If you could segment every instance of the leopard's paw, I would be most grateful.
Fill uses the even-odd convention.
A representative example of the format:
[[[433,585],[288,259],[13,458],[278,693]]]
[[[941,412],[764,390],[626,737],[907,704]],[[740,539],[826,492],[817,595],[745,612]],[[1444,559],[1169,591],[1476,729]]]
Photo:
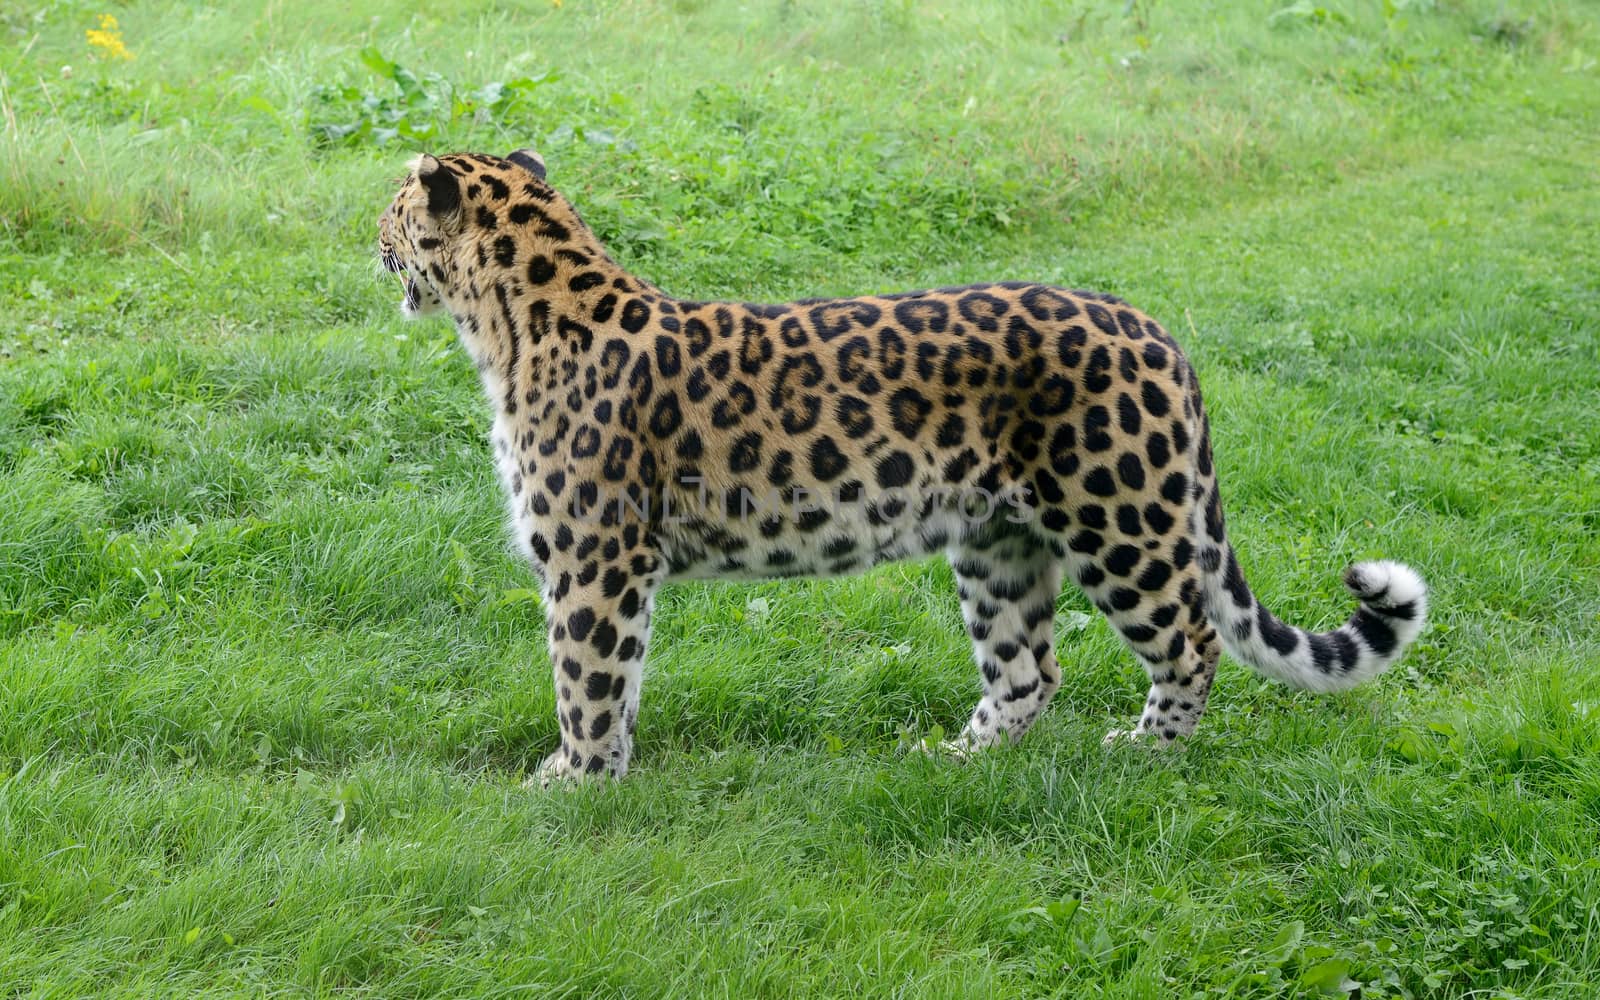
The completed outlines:
[[[582,776],[580,771],[572,767],[569,755],[559,750],[548,755],[536,771],[523,782],[523,788],[532,788],[549,789],[553,786],[569,786],[578,783]]]
[[[1135,729],[1113,729],[1107,733],[1102,742],[1103,747],[1110,749],[1121,746],[1130,746],[1148,749],[1177,751],[1182,749],[1184,745],[1180,739],[1169,740],[1151,731]]]
[[[1110,748],[1122,744],[1131,744],[1141,742],[1142,734],[1135,730],[1127,729],[1111,729],[1102,740],[1103,747]]]

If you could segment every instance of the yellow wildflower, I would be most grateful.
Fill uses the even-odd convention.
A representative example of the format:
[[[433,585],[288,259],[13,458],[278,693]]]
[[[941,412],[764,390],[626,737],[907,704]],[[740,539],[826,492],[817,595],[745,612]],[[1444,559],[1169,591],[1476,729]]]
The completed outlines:
[[[100,15],[98,29],[90,29],[86,31],[86,39],[91,48],[104,58],[113,59],[130,60],[135,57],[125,46],[117,20],[112,14]]]

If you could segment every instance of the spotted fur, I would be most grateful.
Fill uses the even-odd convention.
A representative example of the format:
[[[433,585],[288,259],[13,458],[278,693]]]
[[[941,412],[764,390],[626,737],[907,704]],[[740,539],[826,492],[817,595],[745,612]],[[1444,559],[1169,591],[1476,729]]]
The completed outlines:
[[[1251,594],[1225,530],[1205,413],[1194,374],[1178,346],[1156,322],[1115,297],[1030,283],[1005,283],[773,305],[678,300],[618,266],[546,177],[538,154],[521,150],[506,158],[469,154],[419,158],[379,223],[382,263],[403,280],[405,314],[448,313],[495,410],[491,439],[517,542],[542,581],[562,743],[542,768],[547,776],[627,772],[655,592],[668,579],[833,575],[942,551],[951,562],[984,693],[956,744],[964,751],[1020,738],[1062,683],[1053,648],[1055,607],[1063,575],[1087,593],[1145,665],[1153,683],[1133,734],[1164,744],[1191,733],[1204,709],[1220,650],[1289,685],[1324,691],[1346,688],[1387,668],[1422,629],[1426,590],[1415,572],[1392,561],[1356,565],[1345,578],[1360,606],[1341,628],[1315,635],[1281,622]],[[989,517],[973,506],[991,498]]]

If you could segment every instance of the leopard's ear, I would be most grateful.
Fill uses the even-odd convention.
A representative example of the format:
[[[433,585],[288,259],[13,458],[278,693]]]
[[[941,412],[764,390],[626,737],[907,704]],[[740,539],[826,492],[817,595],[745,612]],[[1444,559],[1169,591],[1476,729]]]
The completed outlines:
[[[546,178],[546,168],[543,158],[534,150],[530,148],[516,150],[506,157],[511,162],[515,163],[532,173],[541,180]]]
[[[424,153],[417,160],[414,167],[415,173],[428,195],[428,212],[437,219],[443,220],[458,213],[461,203],[461,193],[457,177],[434,156]]]

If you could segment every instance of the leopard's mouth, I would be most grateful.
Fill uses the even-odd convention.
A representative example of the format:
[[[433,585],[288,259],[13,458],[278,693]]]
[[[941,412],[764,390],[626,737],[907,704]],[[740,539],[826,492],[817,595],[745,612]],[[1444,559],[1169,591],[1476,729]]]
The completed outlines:
[[[403,294],[401,305],[401,313],[408,317],[414,317],[420,314],[422,301],[421,289],[417,282],[395,252],[384,246],[380,251],[380,265],[386,271],[394,275],[402,286]]]
[[[403,300],[401,306],[402,313],[407,316],[415,316],[420,313],[421,305],[421,291],[415,279],[403,271],[396,275],[400,279],[403,289]]]

